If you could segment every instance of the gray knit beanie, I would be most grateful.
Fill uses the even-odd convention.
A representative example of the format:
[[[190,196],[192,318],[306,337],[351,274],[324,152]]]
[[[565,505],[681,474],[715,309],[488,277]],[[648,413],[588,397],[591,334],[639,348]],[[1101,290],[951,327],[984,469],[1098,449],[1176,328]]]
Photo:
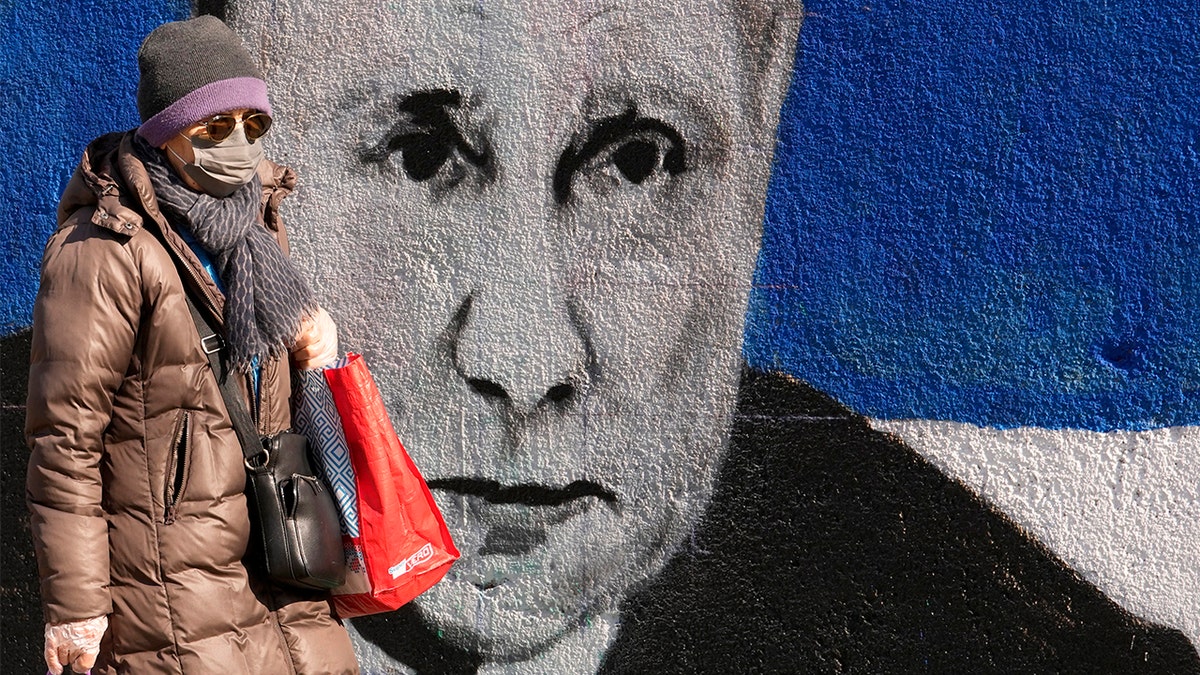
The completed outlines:
[[[240,108],[252,108],[271,114],[264,77],[239,37],[218,18],[206,15],[187,20],[167,23],[153,30],[145,39],[138,52],[140,75],[137,96],[138,109],[143,123],[137,131],[156,148],[185,128],[212,115]]]

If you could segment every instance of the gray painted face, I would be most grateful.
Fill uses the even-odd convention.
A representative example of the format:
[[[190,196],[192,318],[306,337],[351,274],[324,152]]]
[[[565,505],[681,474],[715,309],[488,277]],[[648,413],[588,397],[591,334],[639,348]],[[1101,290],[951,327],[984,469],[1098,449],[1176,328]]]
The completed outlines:
[[[770,30],[750,35],[729,18],[742,10],[726,2],[593,4],[552,2],[453,3],[277,2],[234,6],[230,22],[262,49],[278,113],[268,152],[298,170],[302,185],[287,207],[296,256],[313,276],[319,297],[340,324],[343,347],[365,353],[406,447],[429,480],[463,556],[443,582],[418,600],[420,611],[450,638],[500,661],[540,652],[596,614],[614,611],[631,587],[657,573],[704,510],[728,439],[739,377],[742,324],[757,253],[778,108],[790,68],[799,8]]]

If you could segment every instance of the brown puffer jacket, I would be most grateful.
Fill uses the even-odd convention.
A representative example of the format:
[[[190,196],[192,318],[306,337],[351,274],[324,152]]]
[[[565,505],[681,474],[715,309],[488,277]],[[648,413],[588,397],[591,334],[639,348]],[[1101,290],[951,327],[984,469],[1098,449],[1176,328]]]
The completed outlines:
[[[35,305],[26,433],[31,450],[26,486],[46,621],[59,623],[109,614],[110,622],[95,673],[325,674],[358,672],[348,634],[333,616],[327,596],[274,589],[249,576],[242,561],[249,535],[242,453],[185,301],[186,285],[215,326],[220,324],[224,298],[193,253],[160,212],[144,167],[132,150],[132,132],[103,136],[88,147],[59,204],[59,227],[45,248],[40,288]],[[290,427],[288,364],[266,363],[261,373],[260,432],[268,434]],[[263,162],[263,220],[287,247],[276,208],[295,183],[291,170]]]

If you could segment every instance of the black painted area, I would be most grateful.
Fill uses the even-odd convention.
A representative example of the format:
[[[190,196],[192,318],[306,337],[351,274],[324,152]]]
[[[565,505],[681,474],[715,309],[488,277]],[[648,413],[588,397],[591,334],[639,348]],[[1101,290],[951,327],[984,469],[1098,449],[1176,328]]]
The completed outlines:
[[[0,339],[0,665],[0,671],[15,673],[45,672],[41,656],[43,630],[36,567],[29,532],[24,490],[27,456],[23,435],[30,341],[30,334],[26,332]]]
[[[1147,624],[1125,612],[1007,519],[897,441],[877,432],[821,393],[783,376],[750,373],[745,377],[734,441],[713,503],[694,540],[647,590],[625,604],[620,635],[607,655],[603,673],[812,672],[901,673],[1200,673],[1200,660],[1190,642],[1179,632]]]
[[[1125,612],[1011,522],[893,438],[870,430],[865,421],[827,396],[785,376],[748,372],[744,378],[733,440],[713,502],[697,532],[659,577],[624,604],[621,629],[600,670],[605,674],[694,673],[1200,673],[1200,657],[1180,632],[1148,624]],[[474,674],[480,658],[441,642],[410,607],[393,614],[355,620],[362,634],[423,675]]]
[[[576,480],[561,488],[529,483],[510,485],[503,485],[497,481],[462,477],[451,477],[429,481],[428,486],[431,490],[442,490],[453,493],[480,497],[493,504],[518,504],[532,506],[559,506],[580,498],[593,497],[614,506],[617,501],[616,495],[599,484],[588,480]]]

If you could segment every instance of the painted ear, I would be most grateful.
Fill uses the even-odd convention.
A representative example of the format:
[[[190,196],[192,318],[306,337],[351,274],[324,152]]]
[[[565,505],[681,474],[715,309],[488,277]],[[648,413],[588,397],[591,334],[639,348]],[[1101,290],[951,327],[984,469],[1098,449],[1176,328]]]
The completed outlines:
[[[750,109],[760,127],[774,131],[778,123],[779,113],[791,79],[799,30],[803,16],[803,6],[800,0],[733,0],[734,14],[738,19],[738,27],[750,82],[748,92]]]

